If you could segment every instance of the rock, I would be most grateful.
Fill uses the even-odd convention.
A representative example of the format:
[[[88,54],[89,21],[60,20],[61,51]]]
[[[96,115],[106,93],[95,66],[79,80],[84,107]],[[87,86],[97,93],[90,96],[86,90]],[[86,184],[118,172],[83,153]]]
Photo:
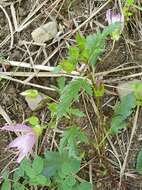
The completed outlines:
[[[132,87],[133,84],[142,84],[142,81],[140,80],[133,80],[131,81],[125,82],[118,85],[118,92],[120,99],[125,96],[133,92],[134,91]]]
[[[57,30],[57,26],[56,22],[55,22],[51,21],[53,22],[49,22],[46,24],[41,26],[33,31],[31,35],[32,35],[33,40],[38,43],[43,43],[48,41],[54,38],[56,35],[58,31]]]
[[[40,105],[41,102],[47,98],[47,96],[42,93],[40,93],[36,96],[38,97],[33,98],[26,96],[25,99],[29,107],[32,111],[36,110]]]

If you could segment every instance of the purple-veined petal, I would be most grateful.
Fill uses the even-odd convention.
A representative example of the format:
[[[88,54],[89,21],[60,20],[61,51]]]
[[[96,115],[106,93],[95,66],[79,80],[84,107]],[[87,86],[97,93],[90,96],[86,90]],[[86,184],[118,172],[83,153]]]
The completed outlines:
[[[17,163],[19,163],[28,155],[26,154],[25,154],[21,151],[19,154],[17,159],[16,160]]]
[[[115,23],[115,22],[119,22],[123,23],[124,21],[124,16],[119,13],[113,13],[109,8],[106,13],[106,20],[107,20],[109,25]]]
[[[29,133],[25,135],[23,135],[18,137],[10,143],[8,147],[10,148],[14,148],[14,147],[18,149],[19,151],[19,155],[17,161],[18,163],[21,162],[21,161],[24,157],[28,155],[28,153],[31,153],[33,147],[36,141],[36,135],[33,133]]]
[[[111,10],[109,8],[106,13],[106,19],[109,25],[112,23],[111,20]]]
[[[7,125],[1,128],[1,130],[4,130],[16,132],[28,132],[28,133],[33,131],[31,127],[28,126],[23,124],[18,124],[14,125]]]

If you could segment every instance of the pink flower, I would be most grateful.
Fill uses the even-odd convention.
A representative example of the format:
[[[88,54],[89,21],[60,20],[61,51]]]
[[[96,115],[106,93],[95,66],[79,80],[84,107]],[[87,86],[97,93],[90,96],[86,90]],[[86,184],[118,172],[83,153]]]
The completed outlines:
[[[20,132],[24,133],[22,135],[18,137],[9,144],[8,148],[17,148],[19,150],[19,154],[17,160],[16,160],[19,164],[23,159],[23,158],[27,156],[29,152],[30,154],[31,152],[33,147],[36,142],[36,141],[38,137],[37,133],[35,132],[37,131],[33,129],[35,128],[32,128],[26,125],[20,124],[16,124],[18,125],[12,126],[10,125],[2,127],[1,130],[4,130],[16,132]]]
[[[124,23],[124,16],[119,13],[113,13],[109,8],[106,13],[106,20],[107,20],[109,25],[113,24],[114,23],[119,22]]]

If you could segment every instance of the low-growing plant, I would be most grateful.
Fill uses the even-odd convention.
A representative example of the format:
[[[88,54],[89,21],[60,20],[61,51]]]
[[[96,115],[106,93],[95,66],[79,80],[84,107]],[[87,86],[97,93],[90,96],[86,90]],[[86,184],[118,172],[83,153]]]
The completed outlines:
[[[81,167],[81,162],[85,154],[85,150],[81,151],[80,144],[85,143],[87,144],[89,141],[82,129],[74,124],[71,118],[75,116],[78,117],[83,117],[86,115],[76,107],[74,103],[80,101],[81,94],[85,94],[90,97],[95,97],[97,101],[104,95],[105,91],[103,82],[99,82],[95,77],[95,71],[97,63],[105,50],[105,46],[108,36],[112,36],[119,31],[119,35],[120,37],[121,26],[121,22],[114,22],[108,26],[101,32],[84,37],[78,34],[76,37],[76,45],[70,46],[67,59],[62,60],[56,68],[56,72],[63,70],[69,74],[71,73],[79,67],[85,64],[85,70],[80,70],[80,76],[76,76],[71,80],[65,80],[65,78],[60,78],[57,83],[59,84],[55,88],[59,95],[59,101],[49,102],[47,104],[51,114],[51,119],[47,126],[42,127],[38,118],[34,116],[27,119],[27,120],[31,127],[23,125],[19,130],[25,132],[36,132],[40,132],[36,129],[42,129],[47,127],[51,130],[57,128],[60,121],[64,118],[70,119],[70,128],[64,132],[60,140],[59,146],[57,150],[49,151],[47,149],[43,156],[39,156],[35,155],[33,159],[24,159],[16,170],[13,174],[12,181],[8,175],[3,177],[2,190],[7,190],[6,187],[12,186],[12,190],[25,190],[35,186],[35,190],[39,187],[61,190],[93,190],[92,184],[78,177],[77,175]],[[124,129],[125,121],[132,112],[132,110],[136,105],[134,97],[130,95],[122,100],[115,111],[109,131],[116,133],[120,131],[123,127]],[[38,90],[29,90],[23,91],[22,95],[32,99],[32,100],[38,96]],[[100,141],[96,146],[98,149],[102,139],[100,137]],[[98,136],[104,137],[104,134],[95,134]],[[99,126],[103,131],[103,124]],[[15,131],[17,129],[13,127],[11,131]],[[5,130],[10,130],[6,126]],[[23,156],[27,158],[27,153]],[[21,145],[15,146],[21,148]],[[125,106],[124,110],[121,108]],[[32,149],[34,144],[32,144]]]
[[[80,190],[91,190],[92,186],[89,182],[83,181],[82,182],[78,181],[76,174],[80,170],[80,166],[82,157],[78,150],[78,142],[86,142],[88,141],[87,137],[83,131],[82,131],[77,127],[72,127],[65,131],[62,138],[61,139],[59,147],[59,151],[46,151],[43,157],[37,156],[35,157],[33,161],[29,159],[25,159],[21,162],[19,167],[16,170],[13,175],[13,179],[9,180],[8,176],[9,175],[3,174],[4,181],[2,185],[2,190],[9,190],[5,188],[7,188],[11,186],[13,190],[24,190],[28,189],[32,186],[42,187],[46,187],[55,188],[59,190],[75,190],[73,189]]]

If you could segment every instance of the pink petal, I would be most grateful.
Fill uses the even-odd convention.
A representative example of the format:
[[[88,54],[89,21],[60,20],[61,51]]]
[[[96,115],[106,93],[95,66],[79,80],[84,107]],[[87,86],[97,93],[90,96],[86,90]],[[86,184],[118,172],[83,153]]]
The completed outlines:
[[[109,26],[111,23],[111,10],[109,8],[106,13],[106,21],[107,19]]]
[[[14,148],[15,147],[20,151],[17,161],[18,163],[21,162],[21,161],[24,157],[28,155],[28,153],[31,153],[33,147],[36,141],[36,135],[34,133],[31,133],[21,136],[18,137],[10,143],[8,147],[10,148]]]
[[[19,124],[15,125],[7,125],[1,128],[1,130],[4,130],[16,132],[32,132],[33,131],[32,128],[29,127],[29,126],[22,124]]]
[[[16,162],[19,163],[24,159],[24,157],[28,156],[26,155],[21,151],[19,154],[18,158],[17,158]]]
[[[106,13],[106,20],[107,20],[109,25],[114,23],[117,22],[124,22],[124,16],[119,13],[113,13],[109,8]]]

